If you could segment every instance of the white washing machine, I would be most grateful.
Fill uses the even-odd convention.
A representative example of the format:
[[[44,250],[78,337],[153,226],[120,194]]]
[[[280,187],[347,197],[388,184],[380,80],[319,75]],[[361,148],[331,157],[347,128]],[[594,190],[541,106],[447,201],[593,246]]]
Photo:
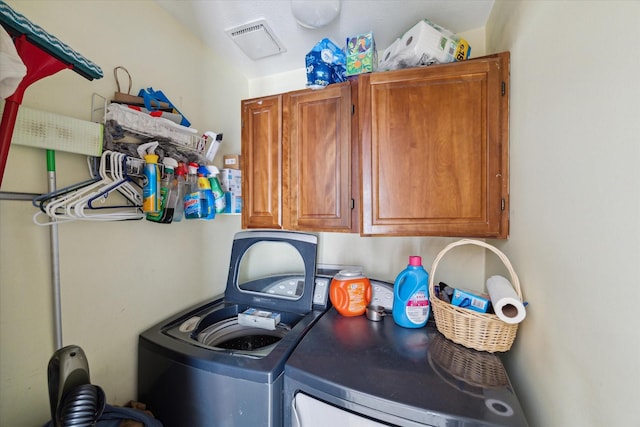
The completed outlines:
[[[409,329],[397,326],[389,316],[378,322],[369,321],[365,316],[343,317],[334,309],[330,309],[312,328],[289,358],[285,367],[285,426],[306,427],[345,426],[359,427],[376,426],[509,427],[527,427],[527,421],[503,365],[497,355],[468,349],[445,339],[430,322],[425,328]]]
[[[235,427],[250,426],[281,427],[283,422],[283,374],[285,361],[298,343],[327,308],[330,277],[316,276],[317,236],[303,233],[258,230],[237,233],[234,239],[225,295],[173,316],[144,332],[139,336],[138,355],[138,400],[144,402],[165,427]],[[248,309],[256,309],[261,317],[251,317],[248,324],[238,317]],[[260,328],[250,322],[259,320]],[[279,316],[279,324],[275,322],[273,315]]]

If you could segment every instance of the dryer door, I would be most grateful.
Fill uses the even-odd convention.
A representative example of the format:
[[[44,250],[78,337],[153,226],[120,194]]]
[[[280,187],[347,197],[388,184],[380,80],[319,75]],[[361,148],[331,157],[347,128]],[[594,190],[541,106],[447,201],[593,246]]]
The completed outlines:
[[[336,425],[366,427],[388,427],[388,424],[382,424],[360,416],[318,400],[303,393],[297,393],[294,398],[291,409],[292,413],[292,427],[325,427],[328,425]]]

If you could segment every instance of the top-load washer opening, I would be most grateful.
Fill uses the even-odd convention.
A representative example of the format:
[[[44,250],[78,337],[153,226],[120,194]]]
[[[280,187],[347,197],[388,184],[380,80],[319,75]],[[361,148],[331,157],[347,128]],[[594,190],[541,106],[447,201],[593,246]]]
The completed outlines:
[[[286,312],[280,313],[282,319],[273,330],[238,324],[238,315],[248,306],[228,303],[221,306],[215,306],[183,321],[178,329],[182,334],[189,333],[190,338],[200,346],[219,351],[237,355],[242,355],[255,358],[259,358],[267,356],[301,319],[301,315]],[[176,332],[174,327],[169,333],[175,336]]]
[[[255,357],[263,357],[269,354],[277,344],[291,330],[286,324],[279,324],[275,330],[267,330],[260,328],[246,326],[238,324],[237,318],[230,318],[212,325],[202,331],[197,337],[198,342],[207,346],[214,348],[229,350],[237,354],[243,354]]]
[[[293,328],[312,310],[316,274],[317,236],[303,233],[280,231],[251,231],[237,233],[233,243],[228,280],[223,301],[181,319],[178,325],[172,325],[166,330],[167,334],[179,339],[188,339],[192,344],[225,353],[256,358],[266,357]]]

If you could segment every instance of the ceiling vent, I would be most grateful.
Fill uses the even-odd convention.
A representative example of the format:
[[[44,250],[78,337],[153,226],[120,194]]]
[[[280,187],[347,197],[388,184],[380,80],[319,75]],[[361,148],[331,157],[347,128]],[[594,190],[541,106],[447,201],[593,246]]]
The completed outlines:
[[[225,31],[236,43],[248,57],[254,60],[282,53],[286,51],[264,19],[260,19]]]

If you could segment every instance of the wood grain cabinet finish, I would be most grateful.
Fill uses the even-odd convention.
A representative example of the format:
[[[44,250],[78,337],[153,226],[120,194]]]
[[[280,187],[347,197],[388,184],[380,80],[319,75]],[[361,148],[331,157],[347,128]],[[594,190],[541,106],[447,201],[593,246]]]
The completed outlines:
[[[363,75],[359,76],[359,106],[361,139],[362,201],[362,216],[361,235],[420,235],[507,238],[509,221],[508,119],[509,52],[462,62]]]
[[[357,145],[357,118],[352,100],[353,94],[357,94],[356,84],[347,82],[330,86],[322,90],[302,90],[273,96],[242,101],[242,183],[243,199],[242,228],[271,228],[306,231],[358,232],[359,200]]]
[[[351,148],[357,147],[356,121],[352,99],[352,84],[348,82],[329,86],[321,90],[305,90],[286,93],[283,97],[283,171],[282,178],[283,200],[283,221],[285,229],[311,231],[358,232],[356,198],[359,202],[357,179],[357,160]]]
[[[242,189],[243,206],[242,211],[242,228],[265,228],[278,229],[282,228],[281,200],[281,175],[282,159],[281,138],[282,122],[281,118],[282,104],[282,95],[276,95],[255,99],[244,100],[241,104],[241,133],[242,145],[241,149]]]

